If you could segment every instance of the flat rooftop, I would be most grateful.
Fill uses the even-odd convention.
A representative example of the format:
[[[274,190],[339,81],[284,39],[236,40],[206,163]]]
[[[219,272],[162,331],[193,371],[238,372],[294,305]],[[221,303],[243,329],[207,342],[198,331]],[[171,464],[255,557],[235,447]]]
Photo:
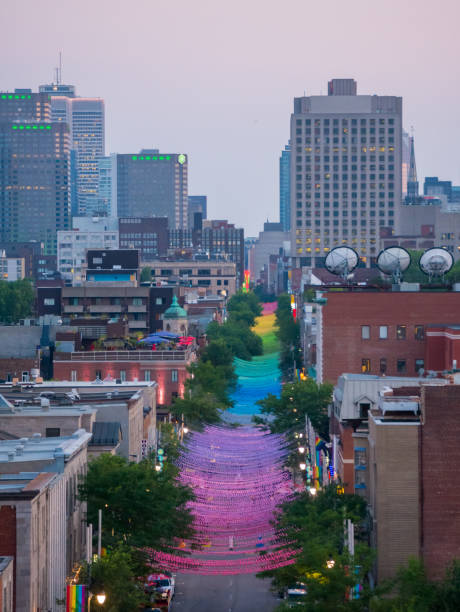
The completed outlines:
[[[62,459],[67,460],[90,441],[92,434],[87,432],[83,429],[79,429],[70,436],[42,438],[40,434],[36,433],[31,437],[12,440],[0,440],[0,473],[2,463],[20,463],[32,461],[52,461],[58,459]]]

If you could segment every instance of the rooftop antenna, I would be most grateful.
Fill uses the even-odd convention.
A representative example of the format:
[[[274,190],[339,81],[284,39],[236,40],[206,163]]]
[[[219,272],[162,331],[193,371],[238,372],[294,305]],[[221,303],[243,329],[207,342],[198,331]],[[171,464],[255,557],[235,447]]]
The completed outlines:
[[[411,257],[408,251],[402,247],[396,246],[389,247],[380,252],[377,259],[377,268],[384,274],[391,275],[393,280],[393,284],[400,284],[403,272],[407,270],[411,262]]]
[[[341,277],[345,282],[350,279],[350,276],[354,269],[358,266],[359,260],[358,253],[350,247],[344,246],[333,248],[327,255],[325,261],[325,266],[328,271],[333,274]]]

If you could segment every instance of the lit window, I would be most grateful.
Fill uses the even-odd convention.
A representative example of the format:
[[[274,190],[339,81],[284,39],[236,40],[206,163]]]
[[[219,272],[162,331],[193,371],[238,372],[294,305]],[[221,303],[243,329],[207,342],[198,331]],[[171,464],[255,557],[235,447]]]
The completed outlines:
[[[399,340],[405,340],[406,338],[406,326],[404,325],[398,325],[396,329],[396,338]]]
[[[416,340],[424,340],[424,326],[420,325],[416,325],[414,329],[414,336]]]
[[[370,371],[370,367],[371,367],[369,358],[364,358],[362,359],[361,372],[364,373],[369,373]]]

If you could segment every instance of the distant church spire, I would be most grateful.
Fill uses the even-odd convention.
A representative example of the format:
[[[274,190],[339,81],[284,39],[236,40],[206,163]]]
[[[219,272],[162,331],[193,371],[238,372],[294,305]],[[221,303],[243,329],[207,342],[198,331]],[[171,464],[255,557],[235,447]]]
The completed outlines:
[[[408,198],[416,198],[419,194],[419,186],[417,178],[417,174],[415,156],[414,138],[413,134],[410,138],[410,159],[408,175],[407,188],[407,194]]]

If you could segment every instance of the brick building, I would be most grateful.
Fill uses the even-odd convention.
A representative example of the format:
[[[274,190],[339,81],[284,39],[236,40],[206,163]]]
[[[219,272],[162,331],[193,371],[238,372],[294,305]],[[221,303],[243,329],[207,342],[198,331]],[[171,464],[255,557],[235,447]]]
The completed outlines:
[[[439,324],[441,318],[444,325],[459,323],[460,292],[418,292],[329,290],[323,293],[326,303],[317,305],[317,369],[318,381],[328,381],[334,384],[342,373],[366,373],[390,376],[415,376],[421,369],[425,369],[427,338],[426,334],[427,326]]]
[[[102,335],[109,337],[109,326],[117,322],[121,323],[125,321],[130,332],[140,331],[145,333],[154,332],[163,328],[162,315],[171,304],[173,297],[179,290],[175,287],[129,287],[121,285],[108,285],[102,284],[79,287],[37,287],[36,310],[38,316],[49,314],[61,316],[64,322],[76,327],[81,330],[85,338],[93,340]],[[116,329],[110,336],[115,337]],[[89,329],[95,326],[99,330]]]
[[[12,556],[4,556],[0,558],[0,609],[3,612],[13,612],[13,603],[14,581],[13,562],[14,560]]]
[[[369,413],[369,440],[368,453],[362,452],[362,464],[369,474],[369,502],[371,518],[371,541],[377,549],[375,576],[379,582],[394,575],[398,568],[407,562],[410,556],[422,557],[429,579],[442,579],[446,568],[458,555],[460,547],[460,491],[455,473],[445,466],[455,466],[460,458],[458,439],[460,432],[460,384],[451,384],[446,380],[444,385],[426,383],[421,386],[381,391],[378,406]]]
[[[54,370],[54,379],[60,381],[70,381],[74,384],[80,382],[91,382],[97,379],[117,381],[121,384],[126,382],[153,381],[157,382],[157,401],[160,406],[164,405],[169,406],[175,396],[183,396],[185,380],[189,377],[187,367],[197,358],[194,347],[180,350],[100,351],[81,351],[69,353],[55,353]]]
[[[86,556],[86,529],[84,525],[86,506],[77,499],[78,478],[87,470],[87,447],[91,434],[79,429],[69,437],[43,438],[38,434],[29,438],[0,441],[0,555],[14,556],[15,590],[15,609],[23,611],[46,610],[57,612],[60,608],[56,601],[64,596],[65,578],[76,563]]]

